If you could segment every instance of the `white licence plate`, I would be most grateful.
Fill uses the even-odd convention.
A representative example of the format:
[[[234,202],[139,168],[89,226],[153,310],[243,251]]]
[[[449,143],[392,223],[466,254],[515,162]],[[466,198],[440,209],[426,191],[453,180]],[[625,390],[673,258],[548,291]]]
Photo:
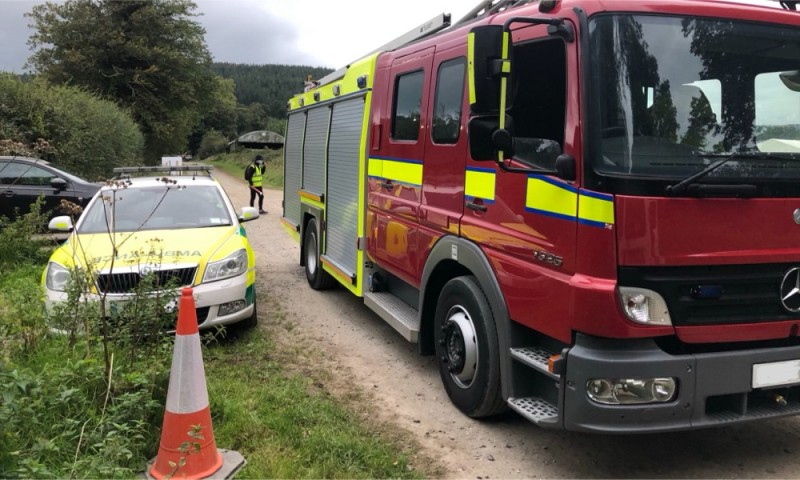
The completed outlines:
[[[787,361],[759,364],[753,365],[752,376],[752,388],[759,388],[800,383],[800,360],[792,360]]]

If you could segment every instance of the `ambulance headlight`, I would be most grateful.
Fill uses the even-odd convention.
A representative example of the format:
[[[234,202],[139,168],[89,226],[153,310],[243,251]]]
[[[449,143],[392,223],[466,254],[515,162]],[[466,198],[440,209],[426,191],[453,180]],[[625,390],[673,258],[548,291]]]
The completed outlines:
[[[45,278],[45,285],[48,290],[62,292],[66,291],[67,284],[70,278],[70,273],[68,269],[54,262],[49,262]]]
[[[659,378],[598,378],[587,381],[586,388],[588,397],[598,403],[608,405],[626,405],[670,402],[674,398],[677,390],[677,383],[674,378],[666,377]]]
[[[651,290],[631,287],[619,287],[618,291],[621,304],[623,311],[628,318],[633,321],[640,324],[664,326],[671,325],[671,318],[666,303],[661,295]]]
[[[216,281],[240,275],[247,271],[248,265],[248,257],[246,249],[242,249],[219,261],[209,263],[204,274],[203,282],[209,282]]]

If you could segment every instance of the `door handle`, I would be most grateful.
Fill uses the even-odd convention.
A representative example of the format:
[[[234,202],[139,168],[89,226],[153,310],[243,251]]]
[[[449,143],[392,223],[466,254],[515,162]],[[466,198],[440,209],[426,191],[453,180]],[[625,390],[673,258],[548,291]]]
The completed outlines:
[[[466,207],[470,209],[476,211],[485,212],[488,210],[487,209],[486,205],[476,203],[472,202],[466,202]]]

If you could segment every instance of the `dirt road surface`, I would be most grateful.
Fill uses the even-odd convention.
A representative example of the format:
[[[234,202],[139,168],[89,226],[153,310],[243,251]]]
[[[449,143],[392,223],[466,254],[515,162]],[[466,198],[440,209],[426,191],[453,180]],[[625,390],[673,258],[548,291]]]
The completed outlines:
[[[342,288],[318,293],[309,287],[299,263],[299,246],[280,225],[282,191],[265,189],[267,215],[244,225],[257,256],[257,290],[261,327],[295,345],[300,353],[306,349],[323,360],[322,365],[332,373],[328,390],[355,385],[372,405],[365,414],[377,415],[381,422],[395,426],[429,458],[434,459],[443,478],[499,479],[512,478],[800,478],[800,416],[720,429],[653,435],[606,436],[544,430],[512,413],[489,420],[476,421],[463,415],[448,401],[432,357],[419,357],[415,345],[408,343],[356,297]],[[248,204],[249,195],[244,181],[215,171],[237,209]],[[279,329],[274,323],[279,317],[282,324]]]

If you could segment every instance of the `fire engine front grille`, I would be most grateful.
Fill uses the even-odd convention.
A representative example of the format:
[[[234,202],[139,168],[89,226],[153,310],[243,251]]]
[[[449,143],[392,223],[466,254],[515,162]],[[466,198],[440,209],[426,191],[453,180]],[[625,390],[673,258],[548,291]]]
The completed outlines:
[[[800,315],[788,312],[782,305],[780,295],[782,282],[787,272],[798,264],[766,264],[762,265],[739,265],[672,267],[619,267],[619,285],[651,289],[663,296],[668,306],[673,325],[687,326],[770,322],[797,319]]]
[[[97,288],[100,293],[119,294],[130,293],[136,289],[143,277],[139,272],[116,272],[100,274],[97,280]],[[153,271],[155,287],[157,288],[169,285],[173,285],[177,287],[192,285],[196,271],[196,266],[188,267]]]

